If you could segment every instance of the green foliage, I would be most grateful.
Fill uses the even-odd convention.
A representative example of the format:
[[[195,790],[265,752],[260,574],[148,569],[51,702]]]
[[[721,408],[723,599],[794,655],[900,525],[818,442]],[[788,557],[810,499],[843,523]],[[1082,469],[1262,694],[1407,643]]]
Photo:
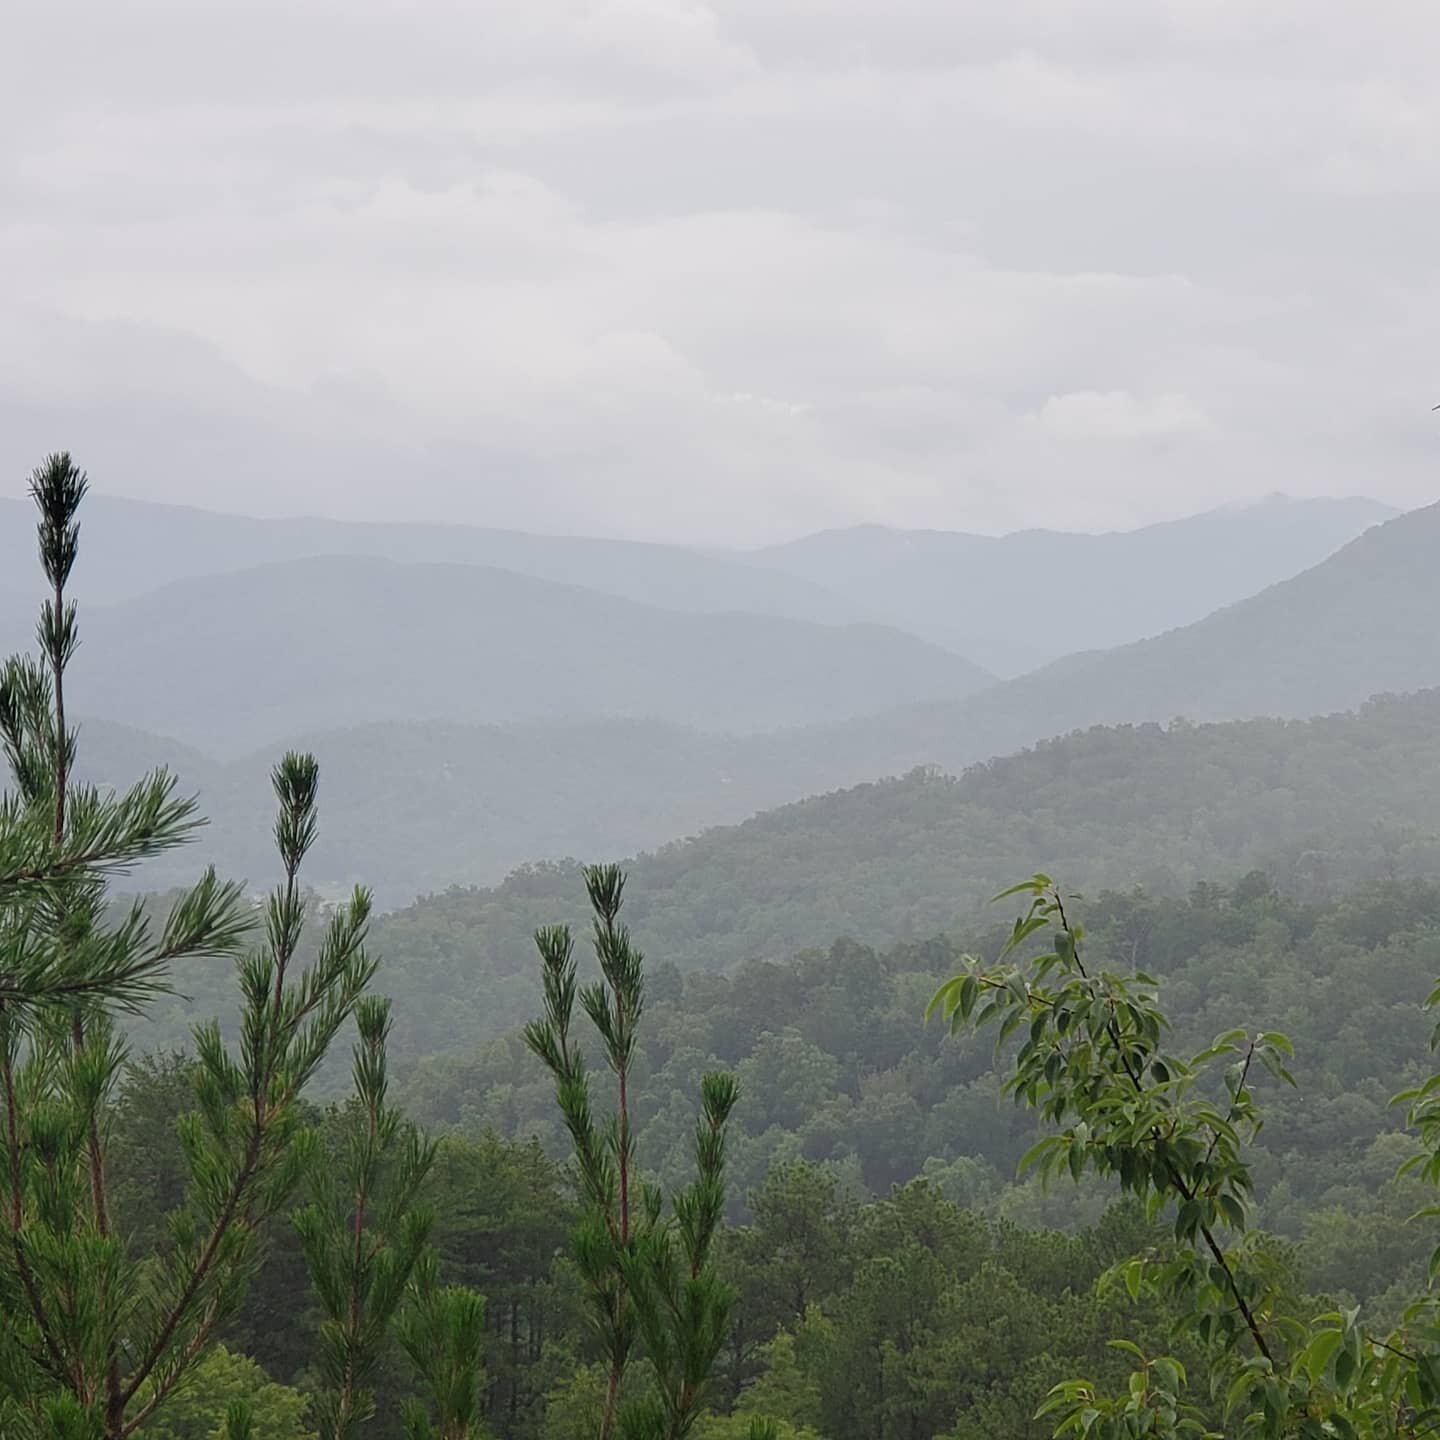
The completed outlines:
[[[78,549],[78,511],[89,482],[67,454],[57,454],[35,471],[29,488],[37,508],[40,558],[49,589],[37,630],[43,661],[14,657],[0,666],[0,739],[13,784],[0,799],[0,944],[4,959],[0,997],[7,1018],[0,1045],[19,1044],[11,1026],[27,1024],[36,1006],[96,1004],[115,1012],[135,1008],[165,985],[170,966],[182,958],[210,959],[232,953],[247,923],[236,887],[219,884],[212,871],[177,899],[158,937],[141,907],[132,906],[110,927],[103,923],[105,880],[186,842],[199,824],[192,802],[176,797],[174,781],[160,769],[118,794],[72,783],[78,739],[65,714],[65,675],[78,643],[76,606],[65,594]]]
[[[1248,1228],[1253,1178],[1246,1146],[1261,1124],[1250,1080],[1254,1062],[1290,1084],[1291,1043],[1277,1032],[1230,1032],[1190,1059],[1180,1059],[1163,1046],[1169,1028],[1148,975],[1092,972],[1083,958],[1083,929],[1067,914],[1067,897],[1043,873],[1001,894],[1029,896],[1028,910],[1016,920],[996,966],[974,961],[939,990],[930,1004],[957,1030],[997,1026],[997,1050],[1018,1033],[1005,1089],[1054,1128],[1021,1161],[1078,1178],[1087,1168],[1115,1176],[1156,1215],[1171,1212],[1173,1241],[1118,1268],[1130,1297],[1159,1296],[1179,1310],[1177,1330],[1194,1334],[1206,1357],[1213,1394],[1222,1395],[1228,1433],[1262,1436],[1412,1436],[1429,1433],[1440,1421],[1440,1370],[1434,1300],[1421,1296],[1389,1337],[1376,1336],[1361,1322],[1359,1308],[1318,1313],[1291,1289],[1287,1269]],[[1138,1363],[1121,1395],[1108,1394],[1089,1380],[1060,1381],[1043,1410],[1058,1419],[1058,1434],[1114,1440],[1127,1436],[1179,1436],[1211,1433],[1183,1398],[1186,1371],[1176,1360],[1121,1342]],[[1428,1176],[1440,1175],[1433,1149],[1440,1139],[1429,1101],[1440,1082],[1429,1081],[1401,1094],[1427,1147],[1412,1163]],[[1016,964],[1003,961],[1038,944],[1042,952]],[[1226,1065],[1221,1085],[1210,1078],[1217,1061]]]
[[[695,1440],[821,1440],[816,1432],[804,1426],[794,1425],[786,1421],[777,1421],[767,1416],[738,1414],[726,1416],[707,1414],[698,1420],[691,1433]]]
[[[1307,904],[1274,892],[1261,877],[1233,887],[1206,885],[1179,899],[1108,891],[1086,903],[1087,949],[1102,970],[1141,969],[1161,982],[1173,1050],[1183,1057],[1204,1050],[1215,1036],[1270,1014],[1295,1043],[1295,1088],[1271,1087],[1262,1131],[1250,1146],[1259,1218],[1265,1227],[1299,1243],[1300,1284],[1346,1302],[1382,1303],[1396,1316],[1405,1298],[1385,1295],[1410,1267],[1423,1267],[1440,1225],[1405,1221],[1428,1202],[1418,1178],[1393,1178],[1408,1150],[1390,1094],[1427,1077],[1430,1027],[1420,1003],[1440,965],[1440,889],[1422,884],[1372,883],[1332,901]],[[1116,1193],[1116,1182],[1089,1174],[1082,1186],[1043,1189],[1033,1169],[1017,1180],[1017,1162],[1044,1131],[1028,1111],[999,1103],[991,1043],[978,1036],[945,1037],[915,1019],[963,950],[995,954],[1010,927],[976,928],[959,939],[898,944],[880,951],[843,941],[780,963],[750,962],[726,977],[652,970],[635,1072],[641,1082],[633,1109],[638,1157],[648,1171],[677,1186],[689,1175],[693,1090],[706,1070],[729,1067],[748,1080],[730,1135],[731,1217],[740,1220],[772,1167],[801,1157],[825,1168],[845,1190],[879,1196],[921,1174],[959,1203],[1034,1228],[1095,1224]],[[477,1138],[489,1131],[540,1139],[553,1156],[568,1146],[542,1067],[529,1064],[517,1038],[462,1056],[434,1057],[412,1070],[403,1084],[402,1104],[420,1124]],[[769,1087],[796,1074],[769,1064],[797,1036],[819,1054],[835,1076],[829,1093],[798,1116]],[[591,1076],[596,1097],[614,1098],[613,1076]]]
[[[439,1286],[434,1255],[428,1253],[420,1258],[413,1300],[400,1317],[398,1331],[401,1344],[423,1382],[426,1399],[407,1402],[404,1422],[409,1440],[471,1440],[479,1434],[485,1306],[483,1297],[463,1286]]]
[[[740,1093],[732,1075],[710,1072],[701,1079],[701,1115],[694,1134],[695,1179],[672,1197],[668,1219],[661,1190],[641,1177],[637,1166],[629,1084],[645,1002],[643,958],[619,918],[626,877],[616,866],[596,866],[585,871],[602,982],[578,988],[571,936],[565,926],[542,930],[535,935],[543,966],[546,1014],[526,1028],[525,1041],[554,1077],[557,1104],[573,1144],[583,1209],[573,1251],[608,1371],[597,1427],[600,1440],[685,1440],[703,1408],[713,1366],[726,1337],[733,1294],[719,1276],[711,1255],[725,1205],[726,1127]],[[576,997],[597,1031],[618,1089],[614,1119],[602,1127],[595,1119],[583,1056],[571,1034]],[[637,1341],[643,1344],[654,1388],[622,1403],[622,1389]]]
[[[309,1398],[298,1390],[273,1382],[256,1362],[221,1345],[217,1345],[209,1351],[188,1380],[161,1413],[143,1427],[144,1440],[240,1440],[247,1432],[257,1440],[315,1440],[315,1432],[308,1419]]]

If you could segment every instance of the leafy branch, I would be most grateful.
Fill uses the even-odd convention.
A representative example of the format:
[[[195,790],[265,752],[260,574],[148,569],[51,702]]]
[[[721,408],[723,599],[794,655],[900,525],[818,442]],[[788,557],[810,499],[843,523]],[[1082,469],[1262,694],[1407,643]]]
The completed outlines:
[[[1440,1357],[1428,1347],[1437,1332],[1429,1300],[1412,1310],[1405,1330],[1383,1340],[1367,1334],[1356,1310],[1301,1317],[1288,1313],[1257,1237],[1246,1233],[1253,1178],[1243,1150],[1262,1126],[1251,1079],[1255,1062],[1290,1085],[1291,1044],[1280,1033],[1231,1031],[1201,1053],[1182,1060],[1164,1047],[1169,1024],[1158,1003],[1158,983],[1143,973],[1121,976],[1086,966],[1082,928],[1067,915],[1066,897],[1048,876],[1037,875],[997,897],[1029,896],[993,967],[974,958],[937,992],[926,1014],[940,1013],[953,1032],[997,1026],[997,1053],[1020,1032],[1005,1090],[1053,1128],[1024,1156],[1020,1169],[1078,1177],[1088,1170],[1117,1179],[1123,1189],[1144,1200],[1152,1217],[1171,1207],[1177,1250],[1165,1259],[1137,1258],[1117,1268],[1133,1299],[1147,1289],[1182,1303],[1183,1320],[1216,1358],[1211,1380],[1219,1385],[1234,1432],[1267,1436],[1415,1437],[1440,1421]],[[1198,1413],[1179,1398],[1187,1377],[1172,1357],[1149,1358],[1122,1341],[1140,1363],[1124,1396],[1108,1397],[1086,1379],[1057,1384],[1042,1413],[1057,1417],[1060,1433],[1088,1438],[1208,1434]],[[1440,1178],[1440,1083],[1439,1079],[1402,1097],[1432,1148],[1412,1164]],[[1042,952],[1018,963],[1009,958],[1043,939]],[[1221,1240],[1227,1234],[1241,1237],[1228,1250]]]

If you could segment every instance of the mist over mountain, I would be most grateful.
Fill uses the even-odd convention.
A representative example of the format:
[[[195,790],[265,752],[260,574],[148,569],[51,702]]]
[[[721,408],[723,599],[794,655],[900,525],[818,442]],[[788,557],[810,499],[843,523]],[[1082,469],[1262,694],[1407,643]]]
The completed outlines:
[[[834,625],[868,621],[901,628],[1003,675],[1015,675],[1074,651],[1106,648],[1186,624],[1317,563],[1366,528],[1397,513],[1376,500],[1272,499],[1131,531],[1096,535],[1033,530],[996,538],[957,532],[894,530],[872,525],[829,531],[758,551],[704,552],[679,546],[457,526],[344,522],[318,518],[265,520],[96,495],[87,502],[84,562],[74,582],[81,603],[132,599],[174,580],[203,578],[318,556],[355,556],[404,562],[480,565],[591,589],[682,613],[762,614]],[[22,588],[35,578],[33,518],[28,501],[0,498],[0,571]],[[1066,603],[1050,603],[1058,588]]]
[[[85,643],[72,668],[71,695],[76,711],[163,733],[228,756],[310,729],[400,720],[509,721],[586,715],[658,718],[719,731],[748,732],[853,715],[906,700],[965,697],[990,681],[978,666],[897,630],[869,625],[834,627],[753,615],[688,615],[477,565],[405,565],[360,557],[321,557],[171,584],[133,600],[85,608]],[[29,626],[28,614],[11,617],[14,637]]]
[[[1183,628],[1104,652],[1074,655],[957,705],[916,706],[849,724],[843,744],[957,769],[1043,738],[1090,726],[1181,717],[1196,721],[1272,716],[1301,718],[1355,706],[1374,695],[1440,685],[1440,635],[1433,618],[1440,603],[1440,578],[1431,559],[1440,538],[1439,504],[1407,513],[1369,530],[1314,568]]]
[[[632,854],[720,824],[734,824],[774,805],[871,777],[869,757],[827,746],[811,729],[741,737],[707,734],[677,724],[638,720],[578,720],[490,726],[435,722],[387,723],[297,734],[227,762],[165,737],[96,719],[83,720],[78,775],[89,783],[124,787],[160,763],[172,769],[183,792],[196,795],[208,823],[193,845],[143,865],[127,886],[163,889],[192,879],[204,862],[262,888],[276,877],[269,770],[285,749],[313,752],[321,766],[321,832],[306,862],[309,881],[328,895],[363,881],[384,907],[407,905],[416,895],[456,885],[496,884],[515,868],[538,859]]]
[[[135,598],[161,585],[320,556],[353,556],[402,562],[479,565],[593,589],[662,608],[688,612],[747,612],[834,623],[876,618],[862,604],[781,569],[752,567],[745,558],[707,554],[680,546],[569,536],[555,536],[471,526],[348,522],[322,518],[262,519],[95,494],[87,499],[84,523],[85,560],[75,576],[75,594],[82,600],[102,603]],[[34,513],[28,500],[0,498],[0,572],[39,582],[34,559]]]
[[[453,704],[466,675],[478,694],[527,661],[484,640],[438,639],[430,662],[398,635],[428,634],[423,620],[401,606],[364,624],[397,629],[366,675],[363,649],[344,645],[364,597],[342,615],[308,614],[302,634],[328,636],[325,645],[293,649],[287,620],[238,633],[228,654],[249,656],[243,667],[184,679],[199,697],[188,713],[152,674],[124,692],[145,717],[188,715],[197,750],[94,722],[80,755],[95,779],[128,780],[158,758],[169,758],[213,820],[201,850],[225,870],[256,878],[271,864],[265,774],[282,748],[313,749],[322,763],[327,824],[312,861],[312,879],[327,887],[365,879],[389,905],[453,884],[489,884],[528,860],[632,854],[816,794],[932,764],[953,771],[1092,724],[1302,716],[1355,707],[1376,693],[1440,684],[1440,640],[1432,623],[1440,590],[1428,557],[1440,531],[1440,509],[1431,507],[1374,529],[1316,569],[1194,625],[1116,651],[1078,656],[956,702],[900,706],[855,719],[737,737],[694,728],[738,710],[734,694],[691,721],[577,718],[481,727],[448,720],[356,723],[387,699],[412,714],[421,700]],[[667,700],[660,690],[619,692],[639,675],[658,685],[661,662],[638,650],[603,649],[605,667],[588,668],[611,601],[480,570],[459,575],[465,586],[492,579],[504,594],[531,587],[565,601],[541,642],[574,655],[544,699],[582,709],[599,693]],[[968,678],[951,655],[889,633],[802,627],[795,642],[849,655],[839,674],[799,666],[779,688],[773,668],[757,684],[775,697],[808,692],[883,703],[894,693],[874,677],[894,656],[879,640],[921,653],[909,680],[918,686]],[[788,629],[734,617],[683,617],[641,612],[656,622],[655,657],[690,643],[691,627],[729,642],[733,684],[787,661],[774,644]],[[235,705],[236,737],[260,730],[259,702],[294,691],[315,703],[314,720],[269,711],[273,729],[226,764],[214,758],[221,706]],[[145,620],[151,640],[130,644],[143,657],[166,625],[225,624],[226,605],[200,612],[188,586],[185,601]],[[87,711],[105,714],[86,666],[103,648],[95,642],[76,660],[76,688]],[[720,688],[719,641],[691,656]],[[185,872],[181,855],[148,871],[158,884]],[[427,692],[425,666],[433,661],[455,689]],[[355,564],[372,589],[371,562],[335,561],[337,571]],[[254,575],[199,585],[246,588]],[[250,597],[235,602],[234,613],[256,614]],[[127,668],[108,678],[111,685],[135,682]],[[695,674],[665,660],[665,675]],[[771,650],[746,649],[761,637]]]
[[[237,638],[230,655],[249,655],[243,667],[183,680],[203,690],[190,720],[197,747],[89,720],[80,762],[88,778],[117,784],[166,759],[213,820],[196,852],[230,873],[265,878],[273,866],[265,774],[283,748],[312,750],[322,762],[326,824],[311,861],[311,881],[326,889],[366,880],[389,907],[453,884],[493,884],[527,861],[633,854],[820,793],[934,764],[950,772],[1092,724],[1307,716],[1357,706],[1374,694],[1440,683],[1440,642],[1429,619],[1440,598],[1428,557],[1440,523],[1440,508],[1430,508],[1373,530],[1317,569],[1194,625],[1127,648],[1076,657],[953,703],[900,706],[851,720],[734,737],[669,720],[579,717],[594,690],[578,684],[592,639],[569,602],[539,644],[574,647],[573,674],[560,676],[578,717],[490,724],[378,719],[356,724],[388,695],[412,711],[426,693],[425,660],[396,639],[377,655],[373,678],[343,640],[361,604],[301,632],[329,636],[323,647],[291,650],[285,621]],[[733,675],[759,672],[755,625],[740,618],[661,617],[654,655],[670,655],[692,625],[734,641]],[[486,648],[483,635],[454,661],[433,660],[457,687],[432,693],[432,704],[454,703],[464,654],[477,692],[527,659]],[[274,733],[216,760],[214,712],[230,703],[251,735],[262,726],[254,709],[269,696]],[[865,691],[853,669],[831,675],[816,667],[790,675],[824,694],[888,698],[883,683]],[[678,664],[605,648],[607,672],[584,685],[617,684],[626,664],[634,675],[681,674]],[[866,652],[871,633],[801,627],[818,645],[850,645],[845,668],[869,659],[873,676],[889,652]],[[280,729],[291,692],[315,701],[314,729]],[[952,656],[924,647],[916,684],[935,684],[956,666]],[[179,854],[150,866],[147,883],[166,884],[190,873],[193,855]],[[105,651],[92,643],[75,663],[76,691],[94,712],[95,681],[85,668]],[[153,675],[125,693],[154,699],[154,714],[182,714]],[[477,570],[464,583],[493,578],[505,589],[532,583]],[[192,599],[169,612],[172,624],[193,625]],[[406,666],[384,691],[378,681],[398,656]],[[165,631],[159,614],[146,622],[154,641]],[[284,684],[263,678],[283,663]],[[397,629],[423,622],[396,614]]]
[[[1014,676],[1073,652],[1110,647],[1182,626],[1317,564],[1361,532],[1396,515],[1394,508],[1364,498],[1297,500],[1276,496],[1249,506],[1226,508],[1136,530],[1095,535],[1026,530],[997,538],[955,533],[863,527],[830,531],[756,552],[752,561],[837,592],[868,596],[875,615],[974,659],[997,674]]]

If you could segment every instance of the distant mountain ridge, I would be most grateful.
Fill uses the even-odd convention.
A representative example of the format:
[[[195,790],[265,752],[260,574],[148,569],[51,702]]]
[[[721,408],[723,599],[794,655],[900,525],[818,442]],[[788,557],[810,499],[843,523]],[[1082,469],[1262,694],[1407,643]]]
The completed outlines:
[[[633,541],[545,535],[475,526],[356,522],[319,518],[268,520],[96,494],[85,501],[83,558],[72,583],[79,599],[101,603],[132,599],[174,581],[199,579],[320,556],[348,556],[414,563],[478,565],[597,590],[650,605],[690,613],[725,612],[763,613],[833,624],[874,619],[841,596],[779,570],[761,571],[739,559],[706,554],[683,547]],[[35,556],[33,507],[28,500],[0,498],[0,572],[39,585]]]
[[[82,646],[69,675],[73,709],[174,737],[221,756],[238,754],[296,732],[381,721],[434,720],[490,723],[580,716],[654,718],[719,732],[750,732],[817,723],[908,700],[962,698],[992,681],[972,663],[901,631],[876,625],[831,626],[750,614],[685,614],[481,565],[423,565],[332,555],[173,583],[134,600],[82,609]],[[32,624],[28,608],[0,626],[0,638],[22,645]]]
[[[1317,563],[1370,525],[1397,512],[1370,500],[1271,500],[1106,536],[1029,530],[1002,537],[864,526],[825,532],[757,551],[722,552],[640,542],[533,534],[479,527],[347,522],[314,518],[262,520],[95,494],[87,501],[84,557],[73,584],[82,603],[131,599],[160,585],[323,555],[363,556],[400,562],[481,565],[586,588],[682,613],[747,613],[830,624],[877,623],[901,628],[1004,675],[1015,675],[1077,650],[1110,647],[1185,624]],[[26,500],[0,498],[0,575],[38,594],[31,508]],[[1063,589],[1064,607],[1049,603]]]
[[[1194,625],[1117,650],[1077,656],[953,703],[914,704],[842,722],[739,737],[707,735],[673,723],[592,720],[490,729],[441,722],[308,732],[309,726],[276,732],[276,742],[316,748],[327,776],[327,807],[344,820],[316,854],[315,878],[328,883],[367,878],[390,904],[455,882],[490,882],[521,861],[637,852],[802,798],[932,764],[953,772],[1053,737],[1102,724],[1240,719],[1263,714],[1298,718],[1360,706],[1372,695],[1440,685],[1440,580],[1430,559],[1440,542],[1439,506],[1408,514],[1367,533],[1320,566]],[[225,868],[253,875],[266,858],[264,772],[275,746],[226,767],[200,756],[181,764],[182,777],[217,796],[214,858]],[[136,740],[134,759],[108,769],[142,768],[142,746]]]
[[[162,889],[190,880],[204,862],[263,888],[276,878],[268,771],[285,748],[311,751],[321,763],[321,832],[307,863],[307,878],[327,894],[365,882],[385,907],[409,904],[417,895],[457,885],[491,884],[540,857],[616,855],[651,849],[718,824],[734,824],[764,809],[870,775],[863,756],[847,762],[816,746],[808,730],[744,737],[710,735],[667,722],[630,720],[556,721],[498,726],[433,723],[382,723],[294,735],[225,763],[175,740],[94,718],[82,718],[78,776],[86,782],[121,788],[160,764],[169,768],[209,821],[195,844],[149,863],[128,883]]]
[[[1091,726],[1183,717],[1195,722],[1260,717],[1301,718],[1351,708],[1377,694],[1406,692],[1440,685],[1440,571],[1433,561],[1440,543],[1439,504],[1409,512],[1368,530],[1319,565],[1188,626],[1108,651],[1074,655],[957,705],[918,705],[841,726],[844,746],[914,756],[955,770],[1051,736]]]
[[[879,617],[971,658],[999,675],[1014,676],[1076,651],[1108,648],[1178,628],[1318,564],[1365,530],[1400,513],[1369,498],[1297,500],[1276,496],[1244,507],[1227,507],[1137,530],[1090,535],[1028,529],[1000,537],[865,527],[825,532],[751,554],[751,561],[829,589],[869,595]]]

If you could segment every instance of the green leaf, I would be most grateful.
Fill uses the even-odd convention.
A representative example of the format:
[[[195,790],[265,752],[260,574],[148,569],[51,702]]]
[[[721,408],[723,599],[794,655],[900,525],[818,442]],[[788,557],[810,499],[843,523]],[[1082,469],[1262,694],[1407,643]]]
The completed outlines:
[[[1146,1364],[1146,1357],[1138,1345],[1128,1339],[1113,1339],[1106,1342],[1107,1347],[1130,1354],[1142,1364]]]
[[[1017,1175],[1022,1175],[1045,1156],[1049,1152],[1061,1143],[1059,1137],[1053,1135],[1044,1138],[1030,1147],[1022,1157],[1017,1168]]]
[[[1039,894],[1045,887],[1043,882],[1044,877],[1037,877],[1015,884],[991,897],[991,903],[996,903],[1000,901],[1022,893]]]
[[[1316,1335],[1305,1349],[1302,1359],[1312,1381],[1316,1381],[1326,1369],[1342,1342],[1342,1333],[1337,1330],[1323,1330]]]

